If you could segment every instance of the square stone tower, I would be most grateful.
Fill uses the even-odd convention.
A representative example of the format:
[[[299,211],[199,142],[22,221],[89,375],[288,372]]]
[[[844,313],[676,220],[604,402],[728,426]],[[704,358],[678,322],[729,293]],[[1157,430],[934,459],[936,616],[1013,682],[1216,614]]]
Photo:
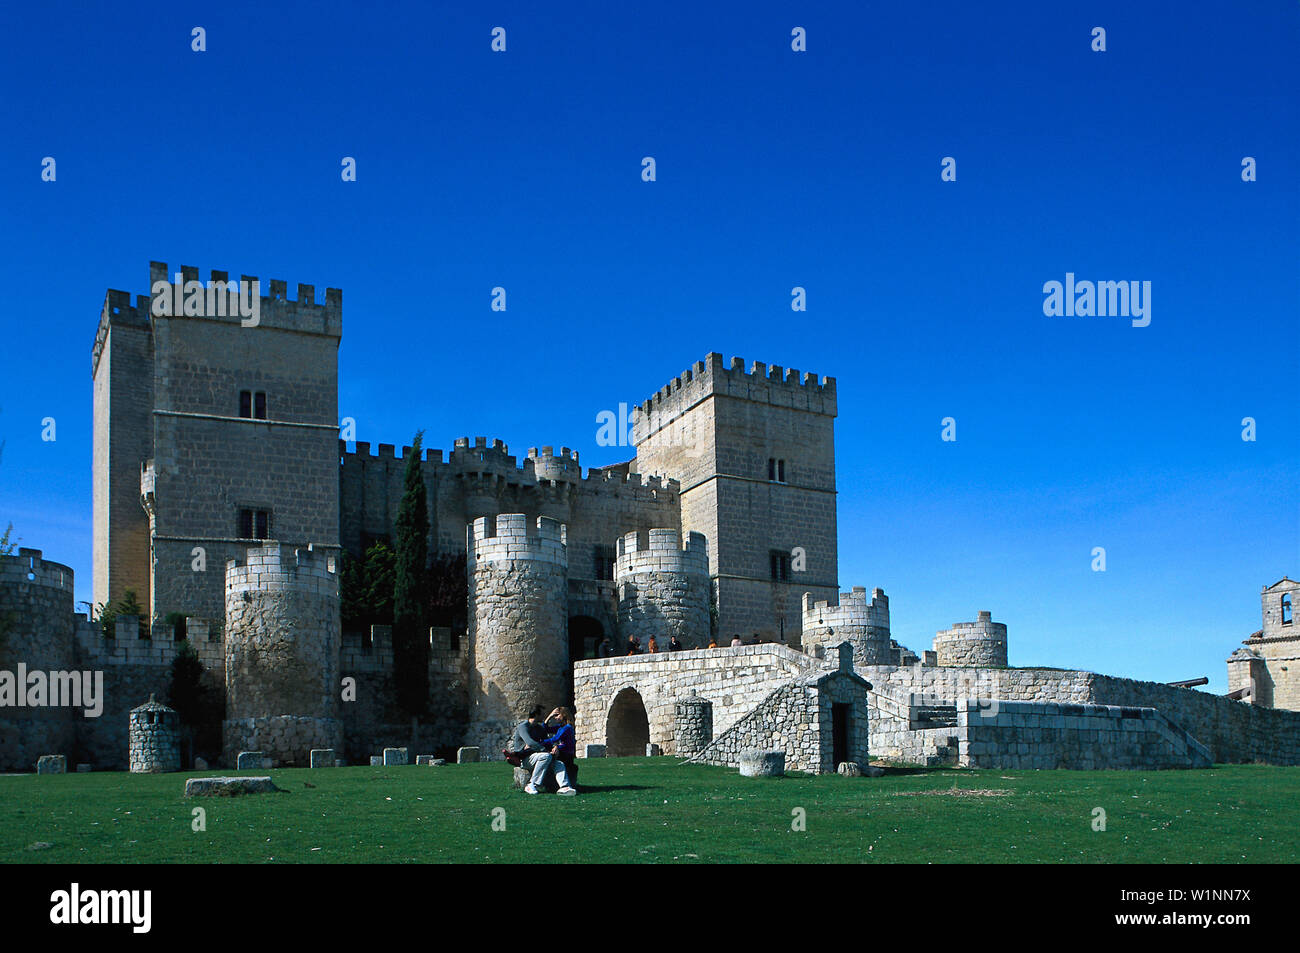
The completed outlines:
[[[838,594],[836,491],[834,453],[834,422],[837,412],[835,380],[756,362],[746,371],[742,358],[734,358],[726,368],[721,354],[711,353],[634,410],[633,425],[637,471],[679,479],[683,533],[700,532],[707,537],[711,578],[716,596],[719,644],[727,644],[737,633],[746,643],[756,634],[765,640],[799,645],[802,593],[833,601]]]
[[[1228,660],[1229,688],[1232,694],[1244,693],[1244,700],[1265,707],[1300,710],[1300,625],[1293,613],[1300,600],[1300,583],[1285,577],[1263,589],[1261,595],[1262,628],[1242,643],[1244,648],[1236,650]]]
[[[93,404],[92,452],[93,601],[97,604],[118,600],[127,589],[133,589],[146,609],[149,596],[150,562],[149,520],[140,502],[140,464],[151,455],[154,360],[148,296],[140,295],[133,307],[129,292],[109,289],[106,294],[92,352]]]
[[[156,626],[171,612],[220,620],[224,614],[224,568],[263,538],[337,549],[339,532],[339,468],[337,404],[337,350],[341,336],[341,291],[327,289],[324,304],[316,304],[313,286],[299,284],[297,300],[289,300],[285,281],[244,276],[231,284],[225,272],[212,271],[210,282],[199,282],[197,269],[184,267],[171,276],[165,263],[150,262],[150,294],[128,310],[123,294],[110,291],[95,349],[95,533],[96,601],[120,597],[122,587],[134,587]],[[253,319],[240,313],[240,281],[245,289],[244,305],[255,304]]]

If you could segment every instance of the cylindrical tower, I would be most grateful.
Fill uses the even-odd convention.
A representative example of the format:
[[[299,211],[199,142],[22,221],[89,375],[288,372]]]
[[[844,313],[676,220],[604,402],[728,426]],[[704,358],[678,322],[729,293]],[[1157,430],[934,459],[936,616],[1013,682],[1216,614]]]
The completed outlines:
[[[17,697],[0,709],[0,770],[32,772],[41,755],[62,754],[72,760],[76,719],[82,719],[82,709],[50,705],[50,673],[74,671],[73,571],[65,565],[43,560],[41,550],[22,548],[14,555],[0,557],[0,671],[12,673],[14,691],[22,694],[21,706]],[[39,702],[29,692],[30,676],[35,675],[47,685]]]
[[[483,758],[499,758],[515,727],[535,704],[548,709],[566,701],[569,689],[566,678],[569,661],[567,630],[568,600],[566,525],[543,516],[532,525],[524,514],[504,514],[476,519],[471,526],[467,546],[469,609],[470,710],[467,745],[477,745]]]
[[[824,601],[813,602],[811,593],[804,593],[802,617],[802,649],[807,654],[838,665],[838,656],[831,650],[845,640],[852,645],[854,666],[891,664],[891,640],[888,598],[880,588],[873,589],[868,603],[865,587],[855,587],[852,592],[840,594],[838,607]]]
[[[155,696],[151,694],[148,701],[129,713],[129,770],[133,773],[166,773],[180,770],[179,717],[176,711],[156,701]]]
[[[952,628],[938,632],[933,640],[937,666],[954,667],[1006,667],[1008,663],[1008,645],[1007,628],[1005,624],[992,622],[990,611],[980,611],[976,623],[956,623]]]
[[[704,750],[713,739],[713,706],[711,701],[693,692],[690,696],[676,701],[675,706],[674,754],[679,757],[689,756]]]
[[[332,558],[311,548],[294,550],[270,540],[262,548],[249,548],[245,561],[229,560],[226,572],[226,630],[225,637],[227,706],[223,732],[225,761],[232,766],[241,750],[263,751],[274,763],[307,766],[312,748],[342,748],[339,660],[341,633],[338,581]]]
[[[708,554],[706,538],[698,532],[690,532],[685,549],[681,545],[679,533],[673,529],[654,528],[648,531],[648,545],[642,545],[636,532],[626,534],[618,540],[614,576],[618,597],[618,616],[622,637],[639,637],[643,648],[653,636],[662,651],[667,651],[670,637],[675,635],[685,648],[702,648],[707,644],[710,632]]]

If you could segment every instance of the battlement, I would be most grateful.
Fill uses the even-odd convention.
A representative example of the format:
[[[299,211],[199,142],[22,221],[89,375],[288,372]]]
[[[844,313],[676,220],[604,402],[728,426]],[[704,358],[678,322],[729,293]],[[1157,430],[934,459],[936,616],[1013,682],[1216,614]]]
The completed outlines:
[[[834,377],[825,377],[755,361],[746,372],[744,358],[732,357],[729,367],[725,366],[722,354],[713,352],[671,381],[649,398],[634,408],[634,435],[638,442],[710,395],[719,395],[833,416],[837,413],[836,382]]]
[[[242,284],[246,302],[250,300],[255,286],[258,299],[258,326],[340,338],[342,333],[342,293],[340,289],[326,288],[324,303],[317,303],[314,285],[298,283],[296,300],[288,297],[288,283],[282,279],[270,279],[264,282],[256,276],[242,275],[233,284],[226,271],[211,270],[207,285],[200,281],[198,268],[183,265],[174,273],[165,262],[150,261],[150,291],[146,315],[173,318],[192,318],[238,324],[242,321],[239,305]]]
[[[0,556],[0,584],[13,585],[33,585],[52,588],[68,594],[72,594],[74,577],[72,569],[65,565],[44,559],[40,549],[19,548],[16,554]]]
[[[525,514],[514,513],[476,518],[470,525],[466,559],[471,570],[476,563],[496,562],[510,560],[528,560],[552,563],[567,566],[567,526],[559,521],[549,517],[540,517],[531,522]]]
[[[113,638],[105,638],[99,623],[87,620],[85,614],[78,614],[75,635],[78,655],[82,663],[94,666],[129,665],[170,666],[181,643],[171,639],[143,637],[139,618],[135,616],[119,616],[116,621]],[[186,623],[189,644],[193,647],[203,666],[215,673],[224,669],[224,647],[219,626],[207,619],[187,618]]]
[[[638,473],[625,473],[597,468],[588,471],[581,481],[581,487],[584,492],[603,493],[614,495],[630,495],[635,498],[654,499],[675,499],[680,492],[680,482],[673,478],[666,479],[658,475],[645,476]]]
[[[993,622],[989,611],[979,611],[976,622],[958,622],[948,629],[937,632],[933,644],[938,666],[1006,667],[1008,655],[1007,625]]]
[[[868,601],[865,587],[855,587],[851,592],[840,593],[838,605],[830,603],[829,600],[814,601],[812,593],[804,592],[802,599],[803,627],[805,632],[824,626],[864,625],[888,628],[890,624],[889,617],[889,601],[882,589],[874,588]]]
[[[534,475],[538,479],[577,481],[581,478],[581,469],[578,452],[563,446],[557,455],[553,447],[544,446],[539,454],[537,447],[529,448],[525,467],[531,465]]]
[[[652,528],[645,532],[628,532],[617,540],[614,575],[616,581],[627,575],[649,572],[668,572],[708,574],[708,543],[704,535],[697,532],[690,532],[683,548],[678,530],[668,528]]]
[[[100,359],[108,337],[110,326],[129,326],[151,334],[152,330],[149,316],[150,300],[148,295],[137,295],[135,304],[131,304],[131,296],[129,292],[109,288],[106,292],[92,350],[92,378],[97,371]]]
[[[333,553],[314,549],[314,544],[299,548],[270,539],[261,546],[249,548],[244,559],[229,559],[226,564],[226,592],[238,589],[288,588],[306,586],[317,590],[337,585],[336,561]]]

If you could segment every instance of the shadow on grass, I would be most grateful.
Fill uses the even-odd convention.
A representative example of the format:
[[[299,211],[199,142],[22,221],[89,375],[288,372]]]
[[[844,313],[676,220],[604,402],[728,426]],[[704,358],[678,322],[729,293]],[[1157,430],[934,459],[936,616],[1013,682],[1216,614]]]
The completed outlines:
[[[579,796],[586,795],[606,793],[621,791],[638,791],[655,789],[656,786],[640,785],[591,785],[591,786],[579,784]]]
[[[951,765],[925,766],[902,764],[879,763],[873,766],[884,768],[884,777],[920,775],[933,775],[944,772],[950,772],[955,770],[955,766]]]

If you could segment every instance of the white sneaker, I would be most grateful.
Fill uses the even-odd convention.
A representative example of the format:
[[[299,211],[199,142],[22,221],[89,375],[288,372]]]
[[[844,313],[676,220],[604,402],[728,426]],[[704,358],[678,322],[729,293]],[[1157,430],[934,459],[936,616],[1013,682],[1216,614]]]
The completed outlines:
[[[525,793],[532,795],[535,795],[539,793],[538,789],[530,781],[524,788]]]
[[[557,791],[557,794],[561,795],[570,796],[577,795],[577,789],[570,787],[565,787],[567,788],[562,788]]]

